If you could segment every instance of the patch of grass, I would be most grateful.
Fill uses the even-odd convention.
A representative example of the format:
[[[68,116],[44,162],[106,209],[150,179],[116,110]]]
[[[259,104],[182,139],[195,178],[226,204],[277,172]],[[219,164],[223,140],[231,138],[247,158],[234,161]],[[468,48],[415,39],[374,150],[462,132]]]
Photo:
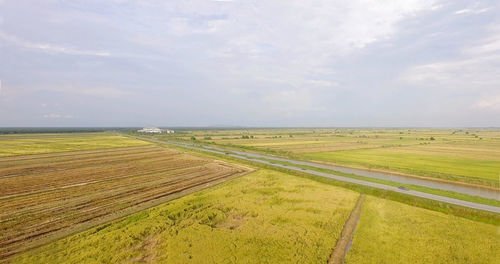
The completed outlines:
[[[498,175],[500,171],[500,162],[493,160],[482,160],[469,158],[445,156],[440,155],[418,154],[402,152],[394,152],[382,149],[367,149],[365,150],[356,150],[316,153],[303,154],[303,157],[309,160],[314,160],[338,163],[340,164],[355,165],[366,167],[378,168],[406,173],[417,175],[427,176],[458,181],[487,184],[494,186],[498,186]]]
[[[482,223],[473,222],[469,220],[439,213],[373,197],[367,197],[363,207],[360,221],[354,234],[353,243],[346,258],[346,263],[352,264],[357,263],[497,263],[500,258],[500,235],[496,226]]]
[[[500,207],[500,201],[494,199],[490,199],[486,198],[459,193],[451,191],[442,190],[421,186],[410,184],[399,183],[387,180],[373,178],[335,171],[326,169],[309,166],[294,164],[287,162],[280,161],[267,159],[260,159],[280,164],[283,164],[296,167],[322,172],[329,173],[337,175],[351,178],[358,179],[370,182],[379,183],[386,185],[397,187],[402,186],[406,187],[412,190],[438,195],[471,202],[489,205]]]
[[[12,262],[17,263],[95,263],[151,262],[166,263],[295,263],[325,263],[359,195],[355,192],[269,170],[261,170],[217,186],[150,209],[104,226],[98,227],[60,240],[19,256]]]
[[[83,150],[88,150],[123,147],[147,145],[151,143],[110,133],[80,133],[60,134],[26,134],[0,135],[0,157],[20,155],[37,154]]]

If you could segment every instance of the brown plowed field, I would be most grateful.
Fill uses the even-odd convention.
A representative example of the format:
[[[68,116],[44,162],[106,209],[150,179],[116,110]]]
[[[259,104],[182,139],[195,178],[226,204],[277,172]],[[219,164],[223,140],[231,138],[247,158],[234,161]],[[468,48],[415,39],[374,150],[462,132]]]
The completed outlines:
[[[71,152],[0,158],[0,261],[14,254],[43,241],[50,240],[51,236],[74,232],[78,227],[100,223],[105,219],[113,219],[144,208],[148,204],[159,202],[171,195],[207,184],[212,183],[247,172],[246,168],[198,157],[156,146],[142,146],[114,149]]]

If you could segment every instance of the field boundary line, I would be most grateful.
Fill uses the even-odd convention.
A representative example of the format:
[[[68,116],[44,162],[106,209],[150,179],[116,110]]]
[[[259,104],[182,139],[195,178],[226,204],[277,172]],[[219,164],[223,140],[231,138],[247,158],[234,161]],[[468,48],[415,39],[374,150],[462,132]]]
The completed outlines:
[[[357,202],[344,226],[343,231],[342,229],[341,237],[338,239],[334,248],[327,263],[330,264],[342,264],[348,251],[354,233],[361,216],[361,208],[367,194],[361,194],[358,199]]]

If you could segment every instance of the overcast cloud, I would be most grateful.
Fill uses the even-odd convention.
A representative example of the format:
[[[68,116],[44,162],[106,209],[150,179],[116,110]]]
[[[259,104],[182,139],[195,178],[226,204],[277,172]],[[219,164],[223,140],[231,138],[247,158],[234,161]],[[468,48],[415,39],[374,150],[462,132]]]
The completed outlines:
[[[437,0],[365,1],[157,1],[121,0],[49,1],[0,0],[0,126],[288,126],[500,126],[500,1],[441,1]]]

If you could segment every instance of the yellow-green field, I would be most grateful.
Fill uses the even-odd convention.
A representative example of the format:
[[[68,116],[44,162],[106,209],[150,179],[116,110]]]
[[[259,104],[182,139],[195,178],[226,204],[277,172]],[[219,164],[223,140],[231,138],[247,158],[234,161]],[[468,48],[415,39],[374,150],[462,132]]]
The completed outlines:
[[[250,130],[217,130],[183,131],[171,137],[179,139],[199,141],[259,152],[300,159],[316,161],[370,169],[377,169],[402,173],[499,187],[500,167],[500,129],[360,129],[252,129]]]
[[[359,195],[355,192],[269,170],[261,170],[218,186],[142,212],[113,223],[104,225],[66,238],[22,255],[13,261],[16,263],[120,263],[141,262],[164,263],[326,263],[345,222]]]
[[[58,133],[54,134],[26,134],[0,135],[0,157],[19,155],[38,154],[83,150],[88,150],[123,147],[147,145],[151,143],[109,133],[71,133],[67,134]]]
[[[458,263],[497,263],[500,259],[500,231],[498,226],[475,222],[470,220],[410,206],[395,202],[372,197],[368,197],[364,203],[360,221],[354,234],[353,243],[348,253],[346,263]]]
[[[26,251],[27,247],[5,260],[15,263],[326,263],[360,194],[358,189],[349,190],[318,179],[294,176],[282,172],[254,167],[256,171],[213,187],[128,216],[91,228],[55,241],[47,238],[47,245]],[[91,212],[119,213],[121,206],[117,197],[133,202],[138,202],[133,193],[149,198],[141,186],[145,184],[155,190],[151,197],[163,197],[166,191],[160,188],[185,182],[186,175],[175,170],[175,160],[188,155],[201,155],[206,162],[225,163],[213,160],[214,156],[194,152],[170,151],[159,145],[102,150],[98,149],[146,145],[150,143],[109,133],[81,133],[77,134],[41,134],[0,136],[0,156],[4,156],[3,181],[10,184],[5,186],[6,196],[34,185],[45,191],[17,197],[3,197],[4,201],[15,199],[27,202],[20,209],[33,213],[31,205],[48,216],[45,225],[51,221],[72,226],[64,220],[69,215],[61,210],[61,205],[76,206],[76,212],[84,214]],[[380,167],[390,164],[387,170],[441,177],[446,174],[448,178],[465,181],[477,173],[476,179],[492,182],[491,175],[498,166],[498,131],[484,131],[482,138],[469,139],[472,133],[446,131],[369,130],[365,131],[333,130],[261,130],[243,132],[239,131],[198,131],[158,136],[201,141],[298,158],[320,160],[357,166]],[[370,196],[368,196],[362,208],[360,224],[354,234],[353,244],[347,256],[347,263],[493,263],[500,258],[500,234],[497,226]],[[52,176],[61,178],[62,189],[53,197],[63,204],[56,206],[46,206],[36,200],[50,195],[56,182],[47,177],[49,170],[55,172]],[[90,191],[100,195],[110,194],[103,208],[97,207]],[[363,148],[349,141],[358,138],[370,141],[371,148]],[[0,214],[0,222],[8,223],[11,213],[17,213],[10,209]],[[195,179],[206,177],[210,171],[195,170],[190,175]],[[419,132],[419,139],[398,139],[400,135]],[[27,222],[25,228],[41,231],[41,223]],[[320,152],[308,151],[314,144],[324,144]],[[79,156],[72,159],[71,152],[47,154],[49,152],[88,150],[76,152]],[[397,140],[407,142],[397,146],[382,145]],[[22,242],[22,235],[9,235],[8,239]],[[334,144],[350,147],[340,150],[331,150]],[[428,208],[447,207],[441,204],[429,203]],[[237,132],[249,137],[235,139]],[[214,166],[212,171],[223,173],[220,167]],[[237,162],[221,155],[226,162]],[[433,140],[421,140],[420,137],[433,137]],[[57,161],[50,166],[44,160]],[[300,145],[301,151],[291,151]],[[76,189],[89,191],[77,193]],[[361,138],[360,133],[370,134]],[[23,154],[39,154],[24,157]],[[379,155],[386,158],[370,158]],[[157,184],[149,184],[146,178]],[[5,203],[7,209],[13,203]],[[402,157],[409,158],[404,163]]]

